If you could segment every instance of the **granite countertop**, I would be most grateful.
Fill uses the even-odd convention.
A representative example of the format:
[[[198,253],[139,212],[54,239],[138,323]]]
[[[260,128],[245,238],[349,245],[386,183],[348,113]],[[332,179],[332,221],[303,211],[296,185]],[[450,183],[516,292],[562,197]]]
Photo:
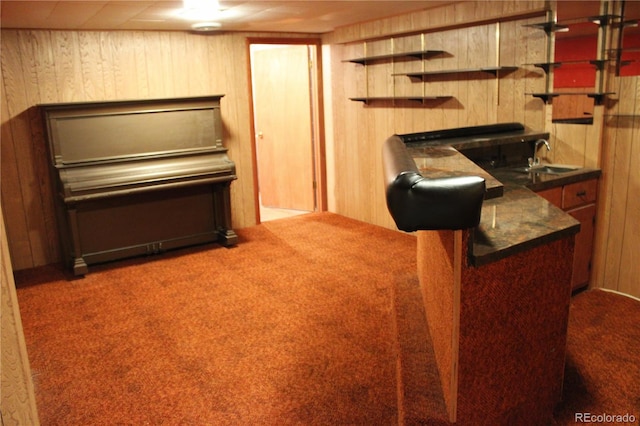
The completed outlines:
[[[516,185],[506,185],[503,197],[485,201],[483,205],[480,224],[473,232],[473,249],[469,260],[472,265],[479,266],[505,258],[519,252],[575,234],[580,230],[580,223],[571,216],[525,187]]]
[[[475,266],[484,265],[532,248],[574,235],[579,232],[580,226],[578,221],[534,192],[585,180],[600,177],[599,169],[581,168],[560,174],[522,173],[511,168],[484,170],[471,161],[452,146],[440,145],[408,145],[407,148],[423,176],[429,178],[448,176],[471,175],[481,176],[486,179],[487,195],[483,204],[480,224],[473,232],[473,247],[470,254],[469,263]]]
[[[492,174],[504,184],[504,197],[485,201],[483,205],[480,224],[473,232],[473,248],[469,263],[475,266],[480,266],[528,249],[576,234],[580,229],[580,223],[571,216],[534,192],[599,177],[601,173],[599,169],[581,168],[560,174],[522,173],[510,168],[492,170]]]
[[[421,174],[426,177],[431,178],[458,176],[480,176],[485,178],[486,189],[485,200],[503,196],[503,184],[488,172],[478,166],[454,148],[450,146],[408,146],[407,149],[409,153],[413,158]]]

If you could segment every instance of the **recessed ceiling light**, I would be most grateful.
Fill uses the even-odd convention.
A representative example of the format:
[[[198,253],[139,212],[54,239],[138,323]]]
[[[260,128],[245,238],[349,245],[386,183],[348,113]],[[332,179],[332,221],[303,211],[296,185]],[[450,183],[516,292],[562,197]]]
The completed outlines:
[[[191,28],[195,31],[205,32],[210,31],[214,31],[220,28],[222,24],[215,22],[199,22],[201,23],[196,23],[191,26]]]

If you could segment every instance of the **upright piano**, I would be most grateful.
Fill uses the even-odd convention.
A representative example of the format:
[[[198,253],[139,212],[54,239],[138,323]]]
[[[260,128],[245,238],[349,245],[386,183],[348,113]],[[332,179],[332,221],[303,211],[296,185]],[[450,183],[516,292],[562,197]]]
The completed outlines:
[[[236,178],[234,162],[230,160],[222,141],[223,130],[220,109],[221,95],[201,97],[101,102],[48,104],[39,105],[43,115],[55,196],[57,217],[63,260],[77,276],[88,273],[88,265],[134,256],[155,253],[184,246],[212,242],[228,246],[237,244],[237,236],[231,228],[230,184]]]

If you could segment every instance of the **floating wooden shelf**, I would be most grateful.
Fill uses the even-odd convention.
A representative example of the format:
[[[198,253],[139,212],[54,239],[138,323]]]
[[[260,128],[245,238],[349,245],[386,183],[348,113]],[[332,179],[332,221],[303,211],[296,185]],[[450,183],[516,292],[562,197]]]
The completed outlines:
[[[621,60],[620,62],[620,66],[627,66],[636,63],[640,62],[639,58],[634,60]]]
[[[612,52],[638,52],[640,51],[640,47],[625,47],[627,48],[611,49],[608,51]]]
[[[595,59],[593,60],[587,59],[583,60],[563,61],[550,62],[530,63],[524,65],[532,65],[543,69],[547,74],[551,68],[558,68],[565,64],[590,64],[594,66],[598,70],[603,70],[605,62],[611,62],[614,60],[600,59]]]
[[[587,19],[588,21],[599,25],[602,26],[608,25],[614,22],[614,21],[622,19],[623,18],[619,15],[615,15],[608,14],[604,15],[601,15],[588,17]]]
[[[587,63],[595,66],[597,69],[602,70],[606,62],[612,61],[613,60],[601,59],[586,59],[582,60],[562,61],[561,60],[560,64],[585,64]]]
[[[632,20],[628,20],[620,22],[616,24],[616,27],[621,28],[633,27],[637,27],[639,24],[640,20],[638,19],[630,19]]]
[[[594,99],[595,104],[597,105],[601,105],[605,97],[609,95],[613,95],[616,93],[614,92],[601,92],[597,93],[588,93],[587,96]]]
[[[565,23],[559,22],[541,22],[543,23],[528,24],[523,26],[530,27],[544,30],[547,34],[557,32],[564,32],[569,31],[570,25],[573,24],[580,23],[578,22]],[[598,25],[603,26],[608,25],[621,18],[621,16],[617,15],[599,15],[579,19],[584,19],[584,22],[591,22]]]
[[[593,124],[593,117],[585,117],[581,118],[572,118],[552,119],[553,124],[554,123],[569,124]]]
[[[381,55],[363,57],[344,60],[342,62],[349,62],[364,65],[370,62],[379,61],[391,60],[401,58],[410,58],[422,60],[430,57],[439,55],[444,53],[444,51],[438,50],[425,50],[421,51],[416,51],[410,52]]]
[[[542,99],[547,104],[552,98],[560,96],[586,96],[594,98],[596,105],[600,105],[605,97],[609,95],[615,94],[615,92],[598,92],[594,93],[576,92],[547,92],[543,93],[525,93],[528,95],[538,98]]]
[[[378,102],[391,101],[406,101],[423,103],[423,104],[429,101],[442,101],[453,98],[453,96],[418,96],[396,97],[392,96],[388,97],[354,97],[349,99],[353,101],[358,101],[367,104],[378,101]]]
[[[543,62],[539,63],[528,63],[523,65],[532,65],[539,68],[543,69],[545,73],[548,73],[551,68],[556,68],[561,67],[562,63],[563,62]]]
[[[439,76],[451,74],[476,73],[482,72],[492,74],[497,77],[500,72],[508,73],[519,69],[515,66],[503,66],[499,67],[488,67],[465,69],[442,70],[434,71],[391,74],[395,76],[407,76],[413,79],[420,79],[424,81],[428,79],[432,76]]]
[[[545,104],[547,103],[554,98],[560,96],[560,94],[558,93],[554,93],[548,92],[546,93],[525,93],[526,95],[530,95],[537,98],[542,99]]]
[[[528,24],[523,26],[528,27],[540,29],[543,29],[547,34],[557,32],[565,32],[569,30],[568,25],[563,25],[556,22],[542,22],[544,23]]]

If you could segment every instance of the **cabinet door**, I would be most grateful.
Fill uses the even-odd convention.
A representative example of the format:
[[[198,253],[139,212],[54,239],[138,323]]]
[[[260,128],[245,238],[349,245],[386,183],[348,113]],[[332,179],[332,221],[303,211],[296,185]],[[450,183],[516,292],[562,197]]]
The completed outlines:
[[[596,208],[595,204],[590,204],[567,212],[581,223],[581,227],[580,231],[575,238],[575,248],[573,264],[572,285],[572,290],[588,285],[590,277],[591,263],[593,247],[594,227]]]
[[[552,188],[544,190],[538,191],[537,195],[541,196],[554,205],[559,208],[562,208],[562,187],[555,187],[557,188]]]

